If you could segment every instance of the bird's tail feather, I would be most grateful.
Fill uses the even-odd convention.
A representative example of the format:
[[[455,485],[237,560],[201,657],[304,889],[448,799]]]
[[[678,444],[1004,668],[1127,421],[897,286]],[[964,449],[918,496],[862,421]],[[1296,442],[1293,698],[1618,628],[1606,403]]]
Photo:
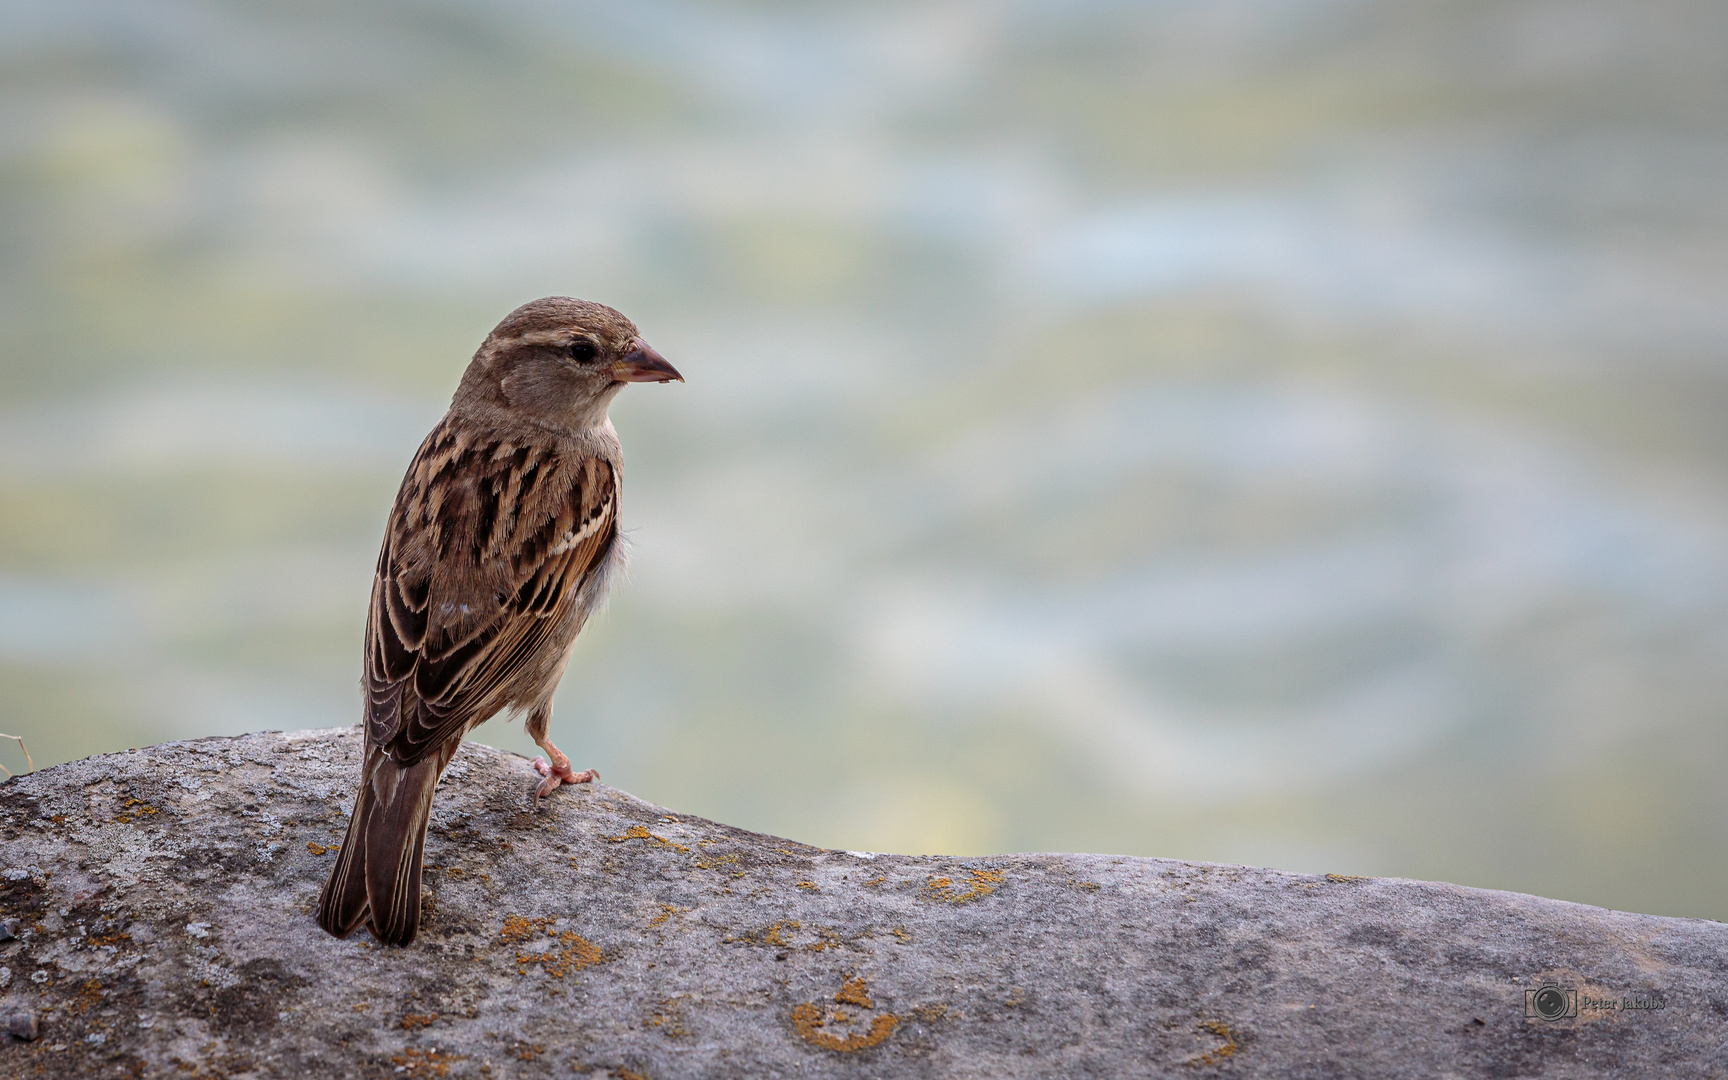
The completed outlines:
[[[318,922],[326,931],[343,938],[364,922],[381,944],[408,945],[417,934],[421,910],[421,880],[425,838],[433,794],[440,775],[452,753],[439,752],[411,765],[400,765],[379,747],[368,746],[361,783],[344,845],[320,900]]]
[[[368,761],[349,822],[349,826],[334,867],[321,895],[317,916],[319,924],[323,929],[339,938],[345,938],[364,921],[368,913],[364,875],[364,824],[370,808],[370,785],[365,779],[370,770]]]

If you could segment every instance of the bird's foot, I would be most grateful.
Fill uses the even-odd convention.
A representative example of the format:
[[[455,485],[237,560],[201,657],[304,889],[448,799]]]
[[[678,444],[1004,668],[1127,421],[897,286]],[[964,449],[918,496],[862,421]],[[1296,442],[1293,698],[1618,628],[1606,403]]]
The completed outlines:
[[[590,768],[579,772],[572,771],[567,756],[553,748],[549,750],[550,763],[546,757],[536,757],[533,764],[537,772],[545,778],[534,791],[536,801],[552,793],[562,784],[573,784],[588,783],[599,779],[598,771]]]

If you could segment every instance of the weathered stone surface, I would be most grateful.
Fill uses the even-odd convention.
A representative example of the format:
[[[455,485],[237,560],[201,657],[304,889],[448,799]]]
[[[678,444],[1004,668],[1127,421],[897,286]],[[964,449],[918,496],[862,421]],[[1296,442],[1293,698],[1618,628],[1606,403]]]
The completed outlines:
[[[664,811],[603,785],[563,790],[530,813],[531,768],[523,758],[468,745],[441,786],[428,845],[427,916],[417,944],[397,951],[324,936],[310,914],[342,833],[358,762],[358,733],[344,730],[177,743],[53,767],[0,786],[0,916],[18,918],[18,938],[1,944],[0,1016],[37,1016],[40,1038],[0,1037],[0,1076],[510,1076],[719,1077],[1278,1076],[1282,1077],[1720,1075],[1728,1070],[1728,926],[1620,913],[1539,898],[1403,880],[1315,877],[1241,867],[1090,855],[924,858],[827,851]],[[1586,998],[1662,1007],[1588,1009],[1554,1023],[1526,1016],[1526,994],[1548,979]]]

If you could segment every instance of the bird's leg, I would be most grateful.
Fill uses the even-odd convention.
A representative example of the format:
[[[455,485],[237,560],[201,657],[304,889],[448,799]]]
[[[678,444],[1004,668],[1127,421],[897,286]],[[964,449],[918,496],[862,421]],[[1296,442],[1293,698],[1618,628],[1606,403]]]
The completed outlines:
[[[600,778],[598,772],[591,768],[578,773],[572,770],[568,757],[553,744],[548,735],[551,707],[548,703],[530,712],[526,725],[527,732],[545,752],[545,756],[534,759],[534,768],[545,778],[537,787],[535,793],[536,801],[550,794],[562,784],[587,783]]]

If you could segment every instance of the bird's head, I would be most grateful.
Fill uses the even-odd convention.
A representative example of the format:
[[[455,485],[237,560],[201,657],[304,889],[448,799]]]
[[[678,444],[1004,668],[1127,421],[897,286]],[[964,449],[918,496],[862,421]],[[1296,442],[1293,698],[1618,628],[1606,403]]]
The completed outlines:
[[[642,339],[635,325],[613,307],[567,297],[550,297],[528,302],[512,312],[493,329],[474,356],[456,396],[458,400],[504,408],[530,421],[566,430],[584,430],[603,424],[610,401],[626,383],[683,381],[678,371]]]

